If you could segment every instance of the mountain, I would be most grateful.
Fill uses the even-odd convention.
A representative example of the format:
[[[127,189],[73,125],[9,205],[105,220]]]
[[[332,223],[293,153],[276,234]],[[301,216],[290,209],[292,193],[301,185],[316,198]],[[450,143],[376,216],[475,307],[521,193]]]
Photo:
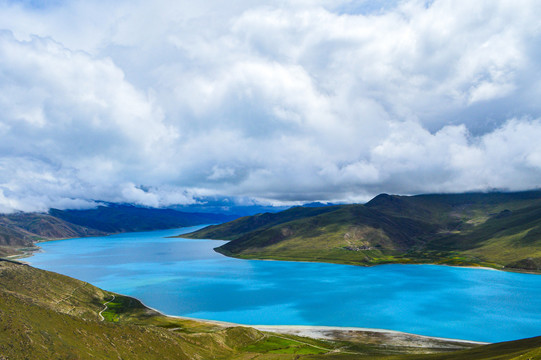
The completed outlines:
[[[98,230],[77,225],[47,214],[31,213],[17,213],[6,215],[0,215],[0,256],[17,253],[17,248],[32,247],[35,242],[40,240],[103,235],[107,233]]]
[[[213,196],[199,196],[195,198],[196,202],[192,204],[178,205],[171,207],[175,210],[184,212],[211,213],[233,215],[237,218],[244,216],[253,215],[264,212],[276,212],[288,209],[290,206],[281,205],[261,204],[247,197]]]
[[[235,216],[222,214],[208,213],[183,212],[170,209],[145,208],[128,205],[120,205],[110,204],[107,206],[99,206],[95,209],[83,210],[66,210],[50,209],[49,214],[55,217],[71,223],[109,233],[123,232],[144,231],[190,226],[213,223],[219,223],[232,220]]]
[[[321,340],[280,333],[271,333],[237,325],[165,316],[145,306],[137,299],[109,292],[72,278],[11,261],[0,260],[0,359],[238,359],[281,359],[285,360],[304,359],[367,359],[380,360],[417,359],[421,360],[466,359],[478,360],[501,359],[539,359],[541,355],[541,337],[481,346],[471,343],[432,338],[401,333],[384,333],[367,331],[335,330],[326,333],[327,340]]]
[[[108,204],[108,206],[99,206],[95,209],[83,210],[65,210],[51,209],[48,214],[38,213],[20,213],[0,215],[0,256],[4,256],[17,253],[18,248],[32,247],[36,241],[66,238],[94,236],[101,236],[114,233],[137,231],[146,231],[224,222],[236,218],[229,215],[209,213],[197,213],[183,212],[167,209],[144,208],[127,205]]]
[[[387,263],[438,263],[454,265],[487,266],[499,268],[534,271],[541,271],[541,191],[501,193],[434,194],[430,195],[404,196],[381,194],[365,204],[340,205],[317,208],[298,207],[277,213],[267,213],[238,219],[231,222],[208,227],[181,237],[233,240],[215,250],[226,255],[245,258],[315,261],[367,265]]]

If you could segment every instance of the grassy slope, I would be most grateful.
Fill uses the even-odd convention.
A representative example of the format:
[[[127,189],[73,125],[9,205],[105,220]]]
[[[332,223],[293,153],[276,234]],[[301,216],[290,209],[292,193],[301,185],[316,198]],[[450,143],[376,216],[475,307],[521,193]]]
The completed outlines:
[[[193,234],[193,238],[206,238],[228,240],[234,240],[257,229],[266,228],[292,221],[331,212],[341,207],[339,206],[332,206],[328,207],[310,208],[296,207],[277,213],[266,213],[243,217],[223,224],[209,226]]]
[[[474,227],[438,240],[429,245],[439,249],[459,250],[466,254],[479,257],[484,257],[500,264],[511,265],[515,262],[528,258],[541,259],[541,206],[535,205],[512,211],[504,210],[497,215],[489,218],[484,222]]]
[[[383,253],[403,251],[417,244],[433,227],[429,224],[416,220],[390,217],[382,213],[368,209],[361,205],[349,205],[337,207],[332,211],[302,219],[291,221],[270,227],[258,231],[257,235],[247,234],[221,247],[219,251],[235,254],[241,253],[243,257],[258,257],[284,259],[295,259],[302,257],[319,261],[358,263],[387,258]]]
[[[0,359],[87,359],[104,358],[143,359],[356,359],[364,358],[371,359],[513,359],[517,356],[526,354],[532,359],[538,359],[540,354],[541,338],[530,339],[475,348],[466,351],[427,355],[416,354],[413,358],[405,354],[435,351],[429,348],[417,348],[407,344],[397,347],[364,339],[360,342],[326,341],[281,334],[269,334],[245,327],[225,327],[205,322],[167,317],[148,309],[135,299],[115,294],[115,299],[103,314],[107,320],[100,322],[97,313],[104,308],[103,304],[112,298],[112,294],[86,283],[61,275],[6,261],[0,261]]]
[[[6,261],[0,261],[0,358],[15,359],[23,358],[42,359],[50,358],[61,359],[117,358],[134,359],[197,359],[226,358],[239,354],[256,355],[258,348],[268,341],[269,336],[252,328],[242,327],[225,327],[198,321],[168,317],[152,311],[133,298],[117,295],[115,300],[109,304],[103,314],[105,321],[99,322],[98,312],[104,308],[104,302],[112,299],[112,294],[80,281],[61,275]],[[276,350],[291,354],[297,352],[308,354],[319,354],[321,349],[286,339]],[[315,339],[315,344],[322,344]]]
[[[296,208],[276,214],[265,214],[238,219],[232,222],[207,228],[183,237],[234,240],[216,250],[231,257],[318,261],[371,265],[383,263],[423,263],[430,262],[457,265],[479,265],[541,271],[541,191],[517,193],[464,194],[405,196],[380,195],[365,205],[345,205],[314,209]]]

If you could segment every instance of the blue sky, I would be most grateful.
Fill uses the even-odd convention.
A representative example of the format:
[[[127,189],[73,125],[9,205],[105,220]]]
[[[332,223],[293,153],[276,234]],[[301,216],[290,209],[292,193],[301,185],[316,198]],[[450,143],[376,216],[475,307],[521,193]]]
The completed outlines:
[[[16,5],[18,4],[23,5],[30,8],[38,9],[42,9],[53,8],[58,6],[64,4],[64,0],[9,0],[6,4]]]
[[[362,202],[381,192],[405,194],[539,188],[541,176],[541,85],[540,22],[541,2],[530,0],[345,1],[316,0],[278,1],[104,1],[0,1],[0,211],[43,211],[50,207],[75,208],[92,206],[94,200],[161,206],[193,203],[202,197],[224,196],[266,204],[297,204],[305,201]]]

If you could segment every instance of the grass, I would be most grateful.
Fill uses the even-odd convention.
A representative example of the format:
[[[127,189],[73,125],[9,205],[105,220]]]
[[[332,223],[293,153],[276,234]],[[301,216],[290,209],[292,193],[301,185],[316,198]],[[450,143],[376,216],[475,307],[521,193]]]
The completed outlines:
[[[112,296],[102,303],[107,306],[106,310],[102,312],[102,315],[106,321],[113,322],[117,322],[121,320],[133,322],[142,323],[154,317],[159,316],[159,313],[148,309],[141,302],[134,298],[117,294],[108,293]],[[113,294],[116,297],[111,301]]]
[[[322,354],[328,352],[333,349],[326,349],[320,347],[316,347],[300,341],[272,335],[267,335],[265,338],[258,342],[250,345],[242,349],[243,351],[267,354]]]
[[[104,302],[104,306],[106,306],[106,310],[102,312],[101,313],[104,319],[104,321],[113,322],[118,322],[120,319],[120,314],[119,314],[124,308],[124,306],[121,301],[107,301],[109,302]]]

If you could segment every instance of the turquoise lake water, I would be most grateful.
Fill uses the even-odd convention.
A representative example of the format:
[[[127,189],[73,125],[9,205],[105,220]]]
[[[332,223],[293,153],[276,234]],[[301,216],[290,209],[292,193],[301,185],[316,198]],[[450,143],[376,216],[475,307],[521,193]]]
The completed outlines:
[[[324,325],[389,329],[431,336],[491,342],[511,340],[541,335],[541,275],[520,274],[488,270],[429,265],[385,265],[368,268],[333,264],[230,259],[212,250],[224,242],[211,240],[193,240],[165,237],[190,232],[201,227],[189,228],[57,241],[38,244],[44,250],[25,260],[36,267],[57,272],[89,282],[101,288],[138,298],[147,305],[167,314],[248,324],[289,325]]]

